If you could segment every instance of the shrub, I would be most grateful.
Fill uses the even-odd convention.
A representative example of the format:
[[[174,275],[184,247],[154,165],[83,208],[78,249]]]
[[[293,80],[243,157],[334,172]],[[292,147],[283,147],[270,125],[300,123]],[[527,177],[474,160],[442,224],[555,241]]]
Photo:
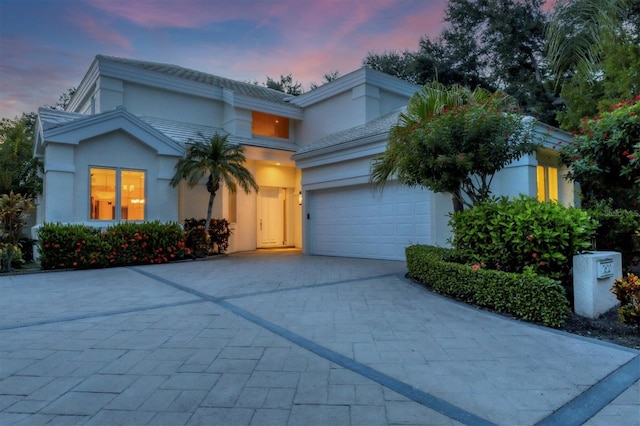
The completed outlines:
[[[184,258],[189,252],[185,245],[183,229],[176,223],[162,224],[156,221],[141,223],[123,223],[112,226],[103,231],[84,225],[45,224],[39,230],[40,263],[43,269],[77,268],[75,269],[142,264],[164,263]]]
[[[640,277],[630,273],[625,277],[616,279],[611,291],[616,295],[616,296],[620,303],[620,307],[618,309],[618,314],[621,321],[627,324],[636,325],[638,333],[640,333]]]
[[[26,223],[26,216],[35,209],[33,201],[29,198],[11,191],[9,194],[2,194],[0,197],[0,241],[3,245],[2,256],[2,263],[0,266],[0,270],[11,271],[13,265],[21,265],[23,262],[22,252],[19,248],[21,235],[23,229]]]
[[[204,233],[205,219],[199,219],[191,218],[184,221],[184,227],[186,234],[186,244],[194,253],[197,257],[203,257],[215,253],[224,253],[228,248],[228,241],[231,234],[229,223],[226,219],[211,219],[208,233]]]
[[[406,248],[406,258],[410,276],[437,292],[477,306],[512,315],[523,320],[540,323],[552,327],[560,327],[570,313],[569,304],[562,286],[557,281],[535,274],[531,268],[526,268],[521,274],[485,269],[476,264],[476,268],[446,260],[451,258],[451,252],[443,248],[420,245],[414,245]]]
[[[594,249],[599,250],[603,250],[616,251],[622,253],[622,266],[625,271],[633,267],[637,267],[638,262],[637,257],[640,251],[640,212],[631,210],[611,208],[609,203],[597,203],[592,208],[588,210],[590,216],[598,222],[598,226],[595,233],[595,240]]]
[[[487,268],[519,273],[528,267],[537,274],[567,282],[572,263],[572,256],[583,250],[590,248],[596,224],[585,211],[575,208],[567,208],[556,202],[539,202],[537,199],[522,195],[512,200],[505,197],[494,199],[480,204],[469,210],[452,214],[450,223],[455,234],[452,243],[459,255],[471,263],[484,263]]]
[[[38,231],[38,242],[40,257],[39,261],[42,269],[91,268],[97,268],[109,266],[108,257],[111,247],[103,238],[99,229],[83,225],[70,224],[66,225],[48,223],[42,225]]]
[[[0,272],[9,272],[15,268],[19,268],[25,263],[21,249],[19,245],[14,245],[10,243],[0,243]]]

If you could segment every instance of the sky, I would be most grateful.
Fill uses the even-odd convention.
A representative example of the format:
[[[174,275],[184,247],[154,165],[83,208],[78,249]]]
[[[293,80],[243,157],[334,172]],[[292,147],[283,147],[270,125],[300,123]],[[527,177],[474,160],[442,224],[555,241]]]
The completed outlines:
[[[13,118],[25,112],[35,112],[41,106],[55,104],[60,96],[72,87],[77,87],[97,54],[173,64],[237,80],[265,83],[267,76],[277,79],[290,73],[308,91],[310,83],[321,83],[324,74],[336,71],[343,75],[362,66],[362,61],[369,52],[417,50],[420,36],[437,37],[443,28],[443,16],[447,0],[0,0],[0,118]]]
[[[307,91],[311,82],[321,83],[323,74],[337,70],[341,75],[357,69],[369,51],[381,53],[386,50],[417,50],[420,36],[426,34],[437,36],[442,28],[442,17],[446,0],[131,0],[0,0],[0,117],[11,118],[45,105],[53,105],[67,89],[78,85],[97,54],[173,64],[237,80],[265,82],[267,76],[277,79],[290,73]]]

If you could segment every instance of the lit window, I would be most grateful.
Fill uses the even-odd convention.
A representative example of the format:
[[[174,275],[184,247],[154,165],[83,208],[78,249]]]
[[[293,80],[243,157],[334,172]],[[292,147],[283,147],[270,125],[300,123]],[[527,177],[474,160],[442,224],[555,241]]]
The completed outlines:
[[[539,201],[558,201],[558,189],[559,185],[558,176],[558,168],[556,167],[545,165],[537,165],[537,196]]]
[[[278,116],[254,111],[252,114],[252,134],[262,136],[283,138],[288,139],[289,137],[289,118]]]
[[[145,172],[141,171],[103,168],[90,168],[90,220],[144,220],[145,202]]]

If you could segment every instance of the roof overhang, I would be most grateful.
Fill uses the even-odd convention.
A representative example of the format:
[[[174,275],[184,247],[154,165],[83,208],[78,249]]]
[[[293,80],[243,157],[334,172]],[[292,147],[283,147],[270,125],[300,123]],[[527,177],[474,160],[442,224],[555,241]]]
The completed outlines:
[[[88,139],[116,131],[125,132],[148,146],[161,155],[181,157],[184,153],[183,147],[179,144],[123,108],[118,108],[108,112],[94,115],[78,117],[78,114],[60,112],[58,116],[71,115],[68,121],[55,123],[42,117],[47,113],[39,110],[36,139],[36,145],[34,152],[41,155],[45,145],[52,143],[76,145]]]

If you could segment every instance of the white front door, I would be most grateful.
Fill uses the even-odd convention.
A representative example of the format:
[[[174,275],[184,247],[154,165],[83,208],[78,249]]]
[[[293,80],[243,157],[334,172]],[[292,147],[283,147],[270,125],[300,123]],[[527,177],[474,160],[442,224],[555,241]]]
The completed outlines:
[[[284,188],[261,187],[257,199],[257,230],[258,234],[257,237],[258,247],[275,247],[285,245],[286,236],[285,235],[285,214],[286,192]]]

